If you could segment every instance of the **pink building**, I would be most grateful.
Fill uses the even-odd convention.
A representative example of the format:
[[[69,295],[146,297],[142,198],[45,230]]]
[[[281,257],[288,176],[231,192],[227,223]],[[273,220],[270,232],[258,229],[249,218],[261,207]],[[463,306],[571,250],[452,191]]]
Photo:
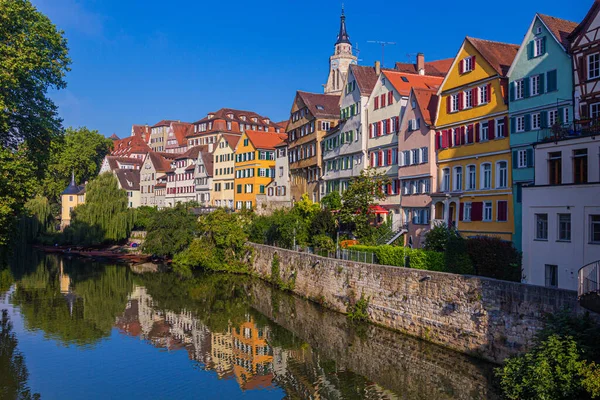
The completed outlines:
[[[436,90],[421,88],[412,88],[409,97],[401,123],[398,135],[398,158],[399,162],[398,177],[400,181],[400,203],[402,211],[402,219],[408,232],[405,236],[405,244],[417,248],[423,247],[424,237],[430,228],[431,206],[430,192],[437,187],[437,175],[435,145],[435,131],[433,125],[438,102]]]

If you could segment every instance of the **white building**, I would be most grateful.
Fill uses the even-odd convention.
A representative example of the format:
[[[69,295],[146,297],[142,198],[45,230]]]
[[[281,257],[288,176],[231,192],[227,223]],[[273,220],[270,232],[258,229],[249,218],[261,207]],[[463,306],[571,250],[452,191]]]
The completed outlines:
[[[194,177],[196,196],[196,201],[203,206],[211,206],[211,193],[213,193],[213,153],[209,151],[208,146],[199,146],[201,149],[197,155],[196,167]]]
[[[256,212],[260,214],[270,214],[273,210],[278,209],[291,207],[290,182],[290,175],[288,155],[288,145],[285,141],[280,144],[275,146],[275,173],[272,181],[267,185],[265,195],[256,195]]]
[[[149,152],[146,157],[142,165],[140,172],[140,206],[163,207],[159,203],[155,192],[155,188],[158,182],[158,178],[164,176],[171,168],[171,161],[174,159],[175,155],[163,153]]]
[[[341,193],[347,188],[350,180],[354,176],[358,176],[367,165],[366,151],[367,147],[368,129],[366,114],[369,97],[378,78],[378,72],[376,67],[351,65],[347,77],[340,99],[340,116],[341,122],[337,129],[328,132],[321,143],[323,159],[321,195],[325,195],[335,190]]]
[[[536,144],[534,152],[535,164],[535,185],[522,188],[522,199],[517,192],[517,201],[522,200],[523,210],[522,224],[523,230],[522,238],[524,281],[532,284],[577,290],[577,271],[585,265],[600,259],[600,143],[596,136],[589,135],[544,142]]]
[[[172,207],[178,203],[183,203],[197,200],[195,184],[195,176],[196,164],[198,157],[198,153],[203,150],[207,151],[207,146],[195,146],[184,153],[176,157],[171,163],[171,168],[167,173],[167,182],[165,200],[165,206]]]

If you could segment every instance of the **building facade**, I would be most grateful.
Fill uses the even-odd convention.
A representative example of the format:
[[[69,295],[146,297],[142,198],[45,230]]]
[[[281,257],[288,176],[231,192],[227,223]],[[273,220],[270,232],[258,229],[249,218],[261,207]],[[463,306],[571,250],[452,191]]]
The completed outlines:
[[[161,207],[163,206],[158,204],[155,189],[158,182],[158,178],[164,176],[170,169],[171,161],[175,158],[175,154],[149,152],[142,165],[140,171],[140,206]]]
[[[435,125],[438,168],[438,187],[433,195],[434,223],[445,223],[456,228],[464,237],[481,236],[494,236],[511,241],[513,233],[511,163],[508,122],[508,82],[506,75],[518,50],[518,45],[495,42],[467,37],[462,44],[450,70],[438,92],[439,101]]]
[[[289,150],[289,159],[291,179],[290,188],[292,201],[299,201],[303,194],[307,194],[312,201],[316,202],[320,200],[319,191],[322,162],[322,153],[321,143],[326,133],[337,125],[339,117],[339,95],[318,94],[298,91],[293,103],[289,122],[287,127]]]
[[[208,150],[210,146],[200,146],[202,149],[198,152],[194,177],[196,196],[196,200],[201,206],[206,207],[211,206],[214,193],[213,181],[214,167],[213,160],[214,162],[213,153]]]
[[[367,165],[366,149],[368,136],[366,134],[368,127],[366,113],[369,97],[377,80],[379,70],[378,66],[374,67],[351,65],[345,83],[340,99],[340,120],[339,129],[335,129],[326,134],[321,144],[323,160],[321,195],[325,195],[334,191],[343,192],[347,187],[351,178],[358,175]]]
[[[168,135],[168,130],[172,122],[181,122],[179,121],[165,120],[161,120],[150,128],[150,138],[149,145],[152,151],[159,152],[163,152],[166,150],[166,146]]]
[[[567,125],[573,120],[573,108],[572,103],[573,81],[571,70],[571,58],[567,51],[569,44],[566,38],[577,27],[576,23],[544,15],[536,14],[526,33],[520,48],[508,73],[509,87],[510,142],[512,154],[512,173],[513,209],[515,228],[513,243],[518,250],[521,245],[521,222],[522,214],[521,191],[523,186],[533,182],[534,176],[533,144],[542,139],[543,134],[556,124]]]
[[[236,211],[244,209],[251,210],[256,208],[256,196],[266,194],[266,187],[272,181],[275,176],[275,146],[284,142],[287,136],[284,134],[260,132],[256,131],[246,131],[238,141],[235,152],[235,191],[234,198]]]
[[[207,151],[207,146],[195,146],[184,153],[175,157],[171,162],[171,169],[166,173],[167,177],[167,181],[165,199],[165,206],[172,207],[179,203],[183,203],[197,200],[196,192],[195,177],[196,164],[198,159],[198,153],[202,151]]]
[[[522,241],[524,281],[532,284],[550,286],[573,290],[577,290],[578,270],[586,264],[600,260],[600,165],[600,146],[596,137],[600,133],[597,129],[591,130],[583,130],[571,138],[545,140],[535,145],[535,184],[522,189],[523,219],[523,232]]]
[[[85,185],[76,185],[75,180],[74,173],[72,173],[71,181],[67,188],[61,193],[61,221],[60,228],[61,230],[70,225],[72,211],[79,205],[85,203]]]
[[[214,167],[213,174],[213,185],[214,187],[212,199],[212,205],[216,207],[222,207],[232,209],[234,208],[234,190],[235,168],[235,149],[240,138],[239,135],[223,134],[217,143],[213,155],[213,163]]]
[[[191,132],[193,128],[193,124],[181,122],[171,122],[167,130],[166,137],[165,152],[170,153],[177,153],[177,154],[185,152],[187,149],[187,135]]]
[[[275,145],[275,173],[271,182],[267,185],[266,194],[256,196],[256,211],[260,214],[270,214],[273,210],[291,207],[290,184],[290,177],[287,142],[283,141],[279,145]]]

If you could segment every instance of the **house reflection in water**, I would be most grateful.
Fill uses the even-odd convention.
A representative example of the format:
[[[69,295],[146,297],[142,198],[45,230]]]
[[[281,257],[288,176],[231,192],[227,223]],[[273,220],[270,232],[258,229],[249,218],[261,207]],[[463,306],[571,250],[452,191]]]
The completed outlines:
[[[246,316],[246,321],[238,327],[232,328],[233,344],[233,351],[235,362],[233,369],[238,383],[242,389],[247,390],[272,386],[273,376],[272,369],[273,359],[272,350],[267,342],[269,330],[266,327],[258,328],[250,316]]]

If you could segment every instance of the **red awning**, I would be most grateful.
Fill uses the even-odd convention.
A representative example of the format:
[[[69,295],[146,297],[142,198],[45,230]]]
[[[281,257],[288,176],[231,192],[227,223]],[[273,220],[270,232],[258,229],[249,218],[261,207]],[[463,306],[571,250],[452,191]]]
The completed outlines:
[[[381,206],[376,205],[374,206],[370,206],[369,208],[369,212],[375,214],[388,214],[389,212]]]

